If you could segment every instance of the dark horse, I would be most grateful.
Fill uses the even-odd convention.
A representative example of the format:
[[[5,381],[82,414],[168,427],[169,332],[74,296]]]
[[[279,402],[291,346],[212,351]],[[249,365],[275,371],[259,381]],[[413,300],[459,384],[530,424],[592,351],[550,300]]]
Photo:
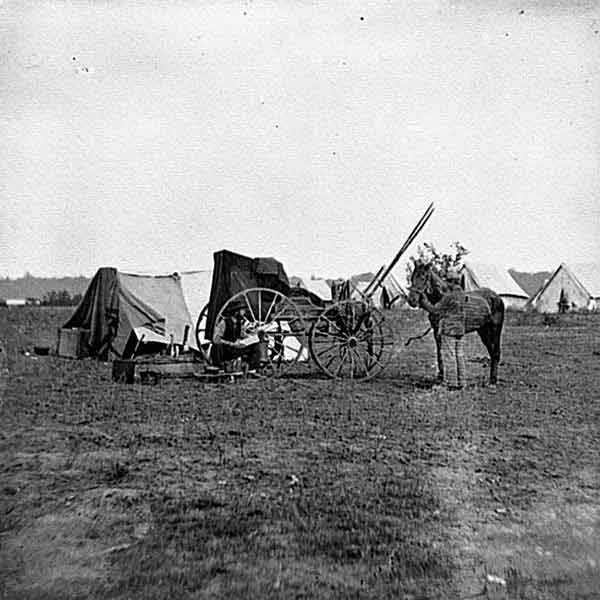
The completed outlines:
[[[501,352],[501,335],[504,319],[504,303],[498,294],[487,288],[481,288],[476,290],[467,292],[467,299],[465,309],[465,333],[477,331],[490,356],[490,384],[495,385],[497,381],[497,373]],[[431,264],[420,261],[416,261],[413,269],[408,299],[409,306],[422,308],[421,298],[424,294],[430,303],[436,304],[449,289],[448,283],[433,269]],[[429,312],[429,318],[436,342],[438,366],[438,378],[443,378],[444,370],[441,352],[441,335],[439,331],[439,316]]]

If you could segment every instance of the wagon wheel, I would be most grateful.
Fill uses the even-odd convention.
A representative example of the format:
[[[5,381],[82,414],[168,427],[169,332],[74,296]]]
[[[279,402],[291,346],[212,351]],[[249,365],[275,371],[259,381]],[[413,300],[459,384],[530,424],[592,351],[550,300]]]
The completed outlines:
[[[367,379],[379,374],[392,357],[393,335],[382,314],[368,303],[354,300],[346,300],[334,304],[321,313],[311,329],[309,347],[312,358],[324,373],[333,378]]]
[[[247,336],[263,336],[268,345],[266,360],[261,368],[261,373],[268,376],[281,375],[300,360],[306,360],[308,356],[305,324],[301,313],[293,301],[278,291],[266,288],[249,288],[231,297],[220,310],[215,321],[215,326],[235,307],[246,308],[246,314],[245,331]]]
[[[211,342],[206,337],[206,327],[209,304],[206,304],[201,311],[197,320],[195,334],[198,348],[205,360],[208,361],[208,348]]]

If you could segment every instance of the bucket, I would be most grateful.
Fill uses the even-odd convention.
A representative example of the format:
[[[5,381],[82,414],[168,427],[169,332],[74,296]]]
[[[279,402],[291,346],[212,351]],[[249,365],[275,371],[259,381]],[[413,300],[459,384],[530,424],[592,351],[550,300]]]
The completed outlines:
[[[256,361],[260,364],[264,364],[268,363],[268,342],[263,340],[257,343],[256,348]]]
[[[112,366],[112,380],[118,383],[123,383],[132,384],[134,381],[135,365],[135,361],[118,359],[114,359]]]

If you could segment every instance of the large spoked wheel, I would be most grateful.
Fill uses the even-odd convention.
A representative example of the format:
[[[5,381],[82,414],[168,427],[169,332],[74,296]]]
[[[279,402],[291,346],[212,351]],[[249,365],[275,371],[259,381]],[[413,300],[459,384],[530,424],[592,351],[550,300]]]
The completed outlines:
[[[266,344],[266,354],[261,362],[260,373],[266,376],[280,376],[300,361],[307,361],[308,355],[306,329],[302,315],[294,302],[280,292],[266,288],[250,288],[231,297],[223,306],[217,316],[215,325],[240,308],[245,309],[244,332],[247,340],[263,340]]]
[[[309,345],[311,356],[320,369],[331,378],[369,379],[382,371],[390,360],[393,353],[393,334],[381,313],[367,302],[352,300],[346,300],[334,304],[321,313],[311,329]]]

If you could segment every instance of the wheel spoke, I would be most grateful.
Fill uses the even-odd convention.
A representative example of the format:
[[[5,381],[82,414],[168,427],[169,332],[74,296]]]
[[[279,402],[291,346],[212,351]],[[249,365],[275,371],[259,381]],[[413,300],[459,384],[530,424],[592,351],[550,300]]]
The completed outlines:
[[[272,319],[274,321],[278,319],[286,309],[287,308],[287,304],[285,301],[281,304],[283,304],[283,308],[273,316]]]
[[[276,302],[277,297],[278,296],[274,294],[273,298],[269,307],[267,313],[265,317],[264,322],[267,323],[269,322],[269,317],[272,309]]]
[[[315,353],[317,357],[319,357],[325,354],[326,352],[334,350],[337,346],[338,348],[343,345],[339,343],[334,345],[329,345],[324,349],[319,352]]]
[[[250,311],[252,317],[252,321],[256,324],[257,320],[251,305],[251,303],[246,292],[244,292],[243,295],[245,301]]]
[[[339,353],[335,353],[323,367],[326,372],[330,375],[331,375],[331,372],[329,371],[329,367],[332,363],[335,360],[340,358],[340,357]]]
[[[331,332],[325,332],[315,331],[315,338],[318,334],[321,338],[326,338],[328,337],[345,342],[347,341],[347,338],[337,334],[335,334]]]
[[[327,316],[323,315],[322,314],[322,318],[326,320],[329,323],[336,329],[340,332],[341,335],[347,335],[336,323],[330,320]]]
[[[349,352],[350,356],[350,361],[351,367],[350,374],[352,380],[355,376],[355,367],[354,358],[351,347]]]
[[[262,324],[262,300],[261,302],[262,296],[262,292],[259,290],[257,294],[258,296],[258,306],[259,324],[263,325]]]
[[[348,355],[348,351],[347,348],[343,348],[344,353],[340,363],[334,376],[336,378],[338,377],[344,364],[345,364]]]
[[[357,356],[361,361],[363,364],[365,372],[365,376],[366,375],[369,373],[369,369],[367,364],[361,353],[358,351],[359,350],[355,348],[353,349]]]

